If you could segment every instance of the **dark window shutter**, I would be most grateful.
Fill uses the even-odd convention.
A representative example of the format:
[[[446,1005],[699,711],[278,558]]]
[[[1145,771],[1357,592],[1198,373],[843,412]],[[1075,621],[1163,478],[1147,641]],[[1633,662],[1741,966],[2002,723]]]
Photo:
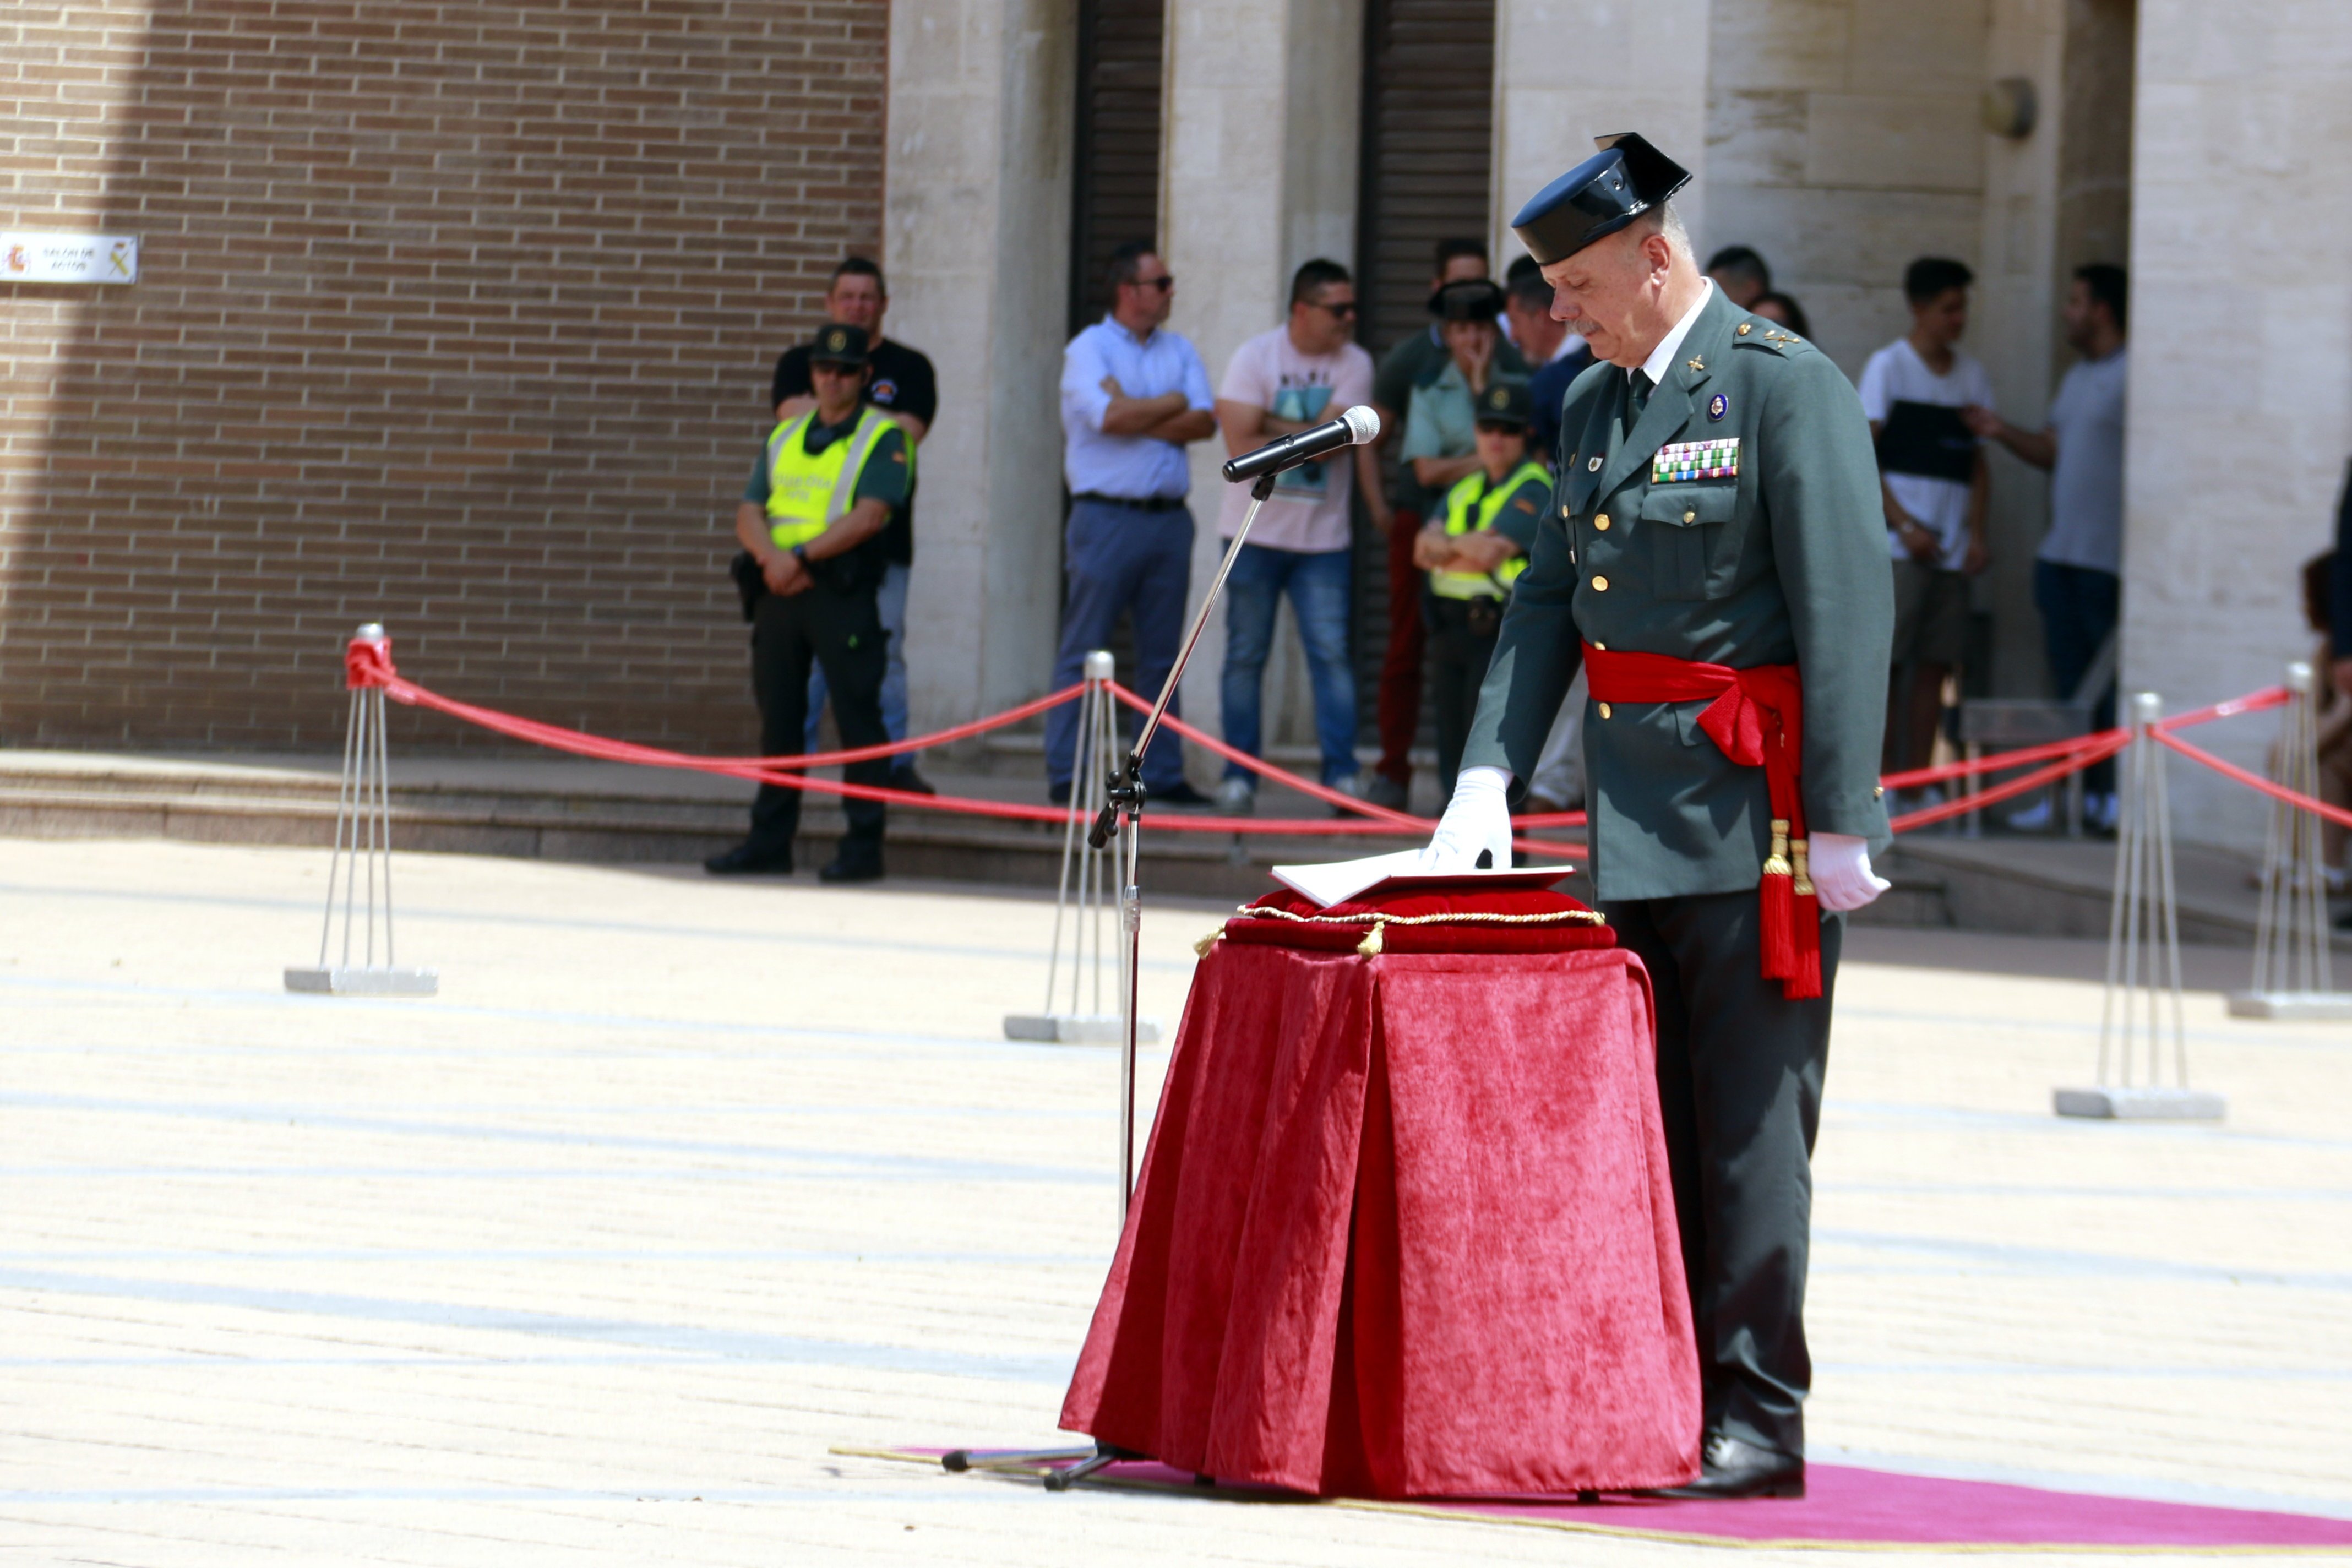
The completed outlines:
[[[1368,0],[1359,247],[1364,308],[1360,334],[1376,355],[1410,332],[1428,325],[1425,302],[1434,246],[1443,237],[1485,237],[1488,221],[1493,106],[1494,0]]]
[[[1101,282],[1112,251],[1130,240],[1156,240],[1160,161],[1162,65],[1165,0],[1080,0],[1069,325],[1073,332],[1100,317],[1108,306]]]

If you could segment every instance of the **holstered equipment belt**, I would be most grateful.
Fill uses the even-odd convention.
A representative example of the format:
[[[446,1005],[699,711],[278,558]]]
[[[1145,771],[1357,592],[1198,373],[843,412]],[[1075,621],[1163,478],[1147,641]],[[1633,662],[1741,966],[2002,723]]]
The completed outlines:
[[[1763,863],[1759,889],[1762,976],[1781,981],[1784,997],[1793,1000],[1821,996],[1819,905],[1809,874],[1807,831],[1801,795],[1802,691],[1796,665],[1774,665],[1741,669],[1655,654],[1602,650],[1586,643],[1583,652],[1591,695],[1595,701],[1634,704],[1708,701],[1697,722],[1727,758],[1740,766],[1763,768],[1771,813],[1769,854]]]

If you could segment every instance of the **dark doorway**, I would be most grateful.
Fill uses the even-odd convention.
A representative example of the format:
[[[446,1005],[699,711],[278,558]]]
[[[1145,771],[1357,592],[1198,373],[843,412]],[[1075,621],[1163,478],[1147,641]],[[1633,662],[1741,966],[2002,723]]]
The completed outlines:
[[[1488,219],[1493,108],[1494,0],[1367,0],[1358,255],[1363,279],[1361,338],[1376,356],[1406,333],[1427,326],[1426,297],[1434,246],[1442,237],[1486,236]]]
[[[1106,308],[1101,281],[1112,251],[1124,242],[1156,238],[1160,180],[1165,0],[1079,0],[1069,325],[1073,332],[1098,319]]]
[[[1361,341],[1377,359],[1410,333],[1428,329],[1427,295],[1436,243],[1449,237],[1482,237],[1487,235],[1493,121],[1494,0],[1367,0],[1358,236]],[[1359,510],[1353,660],[1358,683],[1360,739],[1376,743],[1378,680],[1391,630],[1386,542],[1373,533]],[[1401,429],[1382,443],[1384,469],[1392,472]],[[1423,745],[1433,741],[1432,710],[1423,703]]]

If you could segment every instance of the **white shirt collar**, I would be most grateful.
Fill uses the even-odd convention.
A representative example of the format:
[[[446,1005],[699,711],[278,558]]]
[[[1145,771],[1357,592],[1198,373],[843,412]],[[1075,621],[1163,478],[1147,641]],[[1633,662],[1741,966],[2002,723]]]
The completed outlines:
[[[1705,287],[1698,300],[1660,342],[1640,368],[1647,374],[1654,388],[1664,385],[1683,342],[1713,296],[1715,286],[1711,279],[1702,279]]]

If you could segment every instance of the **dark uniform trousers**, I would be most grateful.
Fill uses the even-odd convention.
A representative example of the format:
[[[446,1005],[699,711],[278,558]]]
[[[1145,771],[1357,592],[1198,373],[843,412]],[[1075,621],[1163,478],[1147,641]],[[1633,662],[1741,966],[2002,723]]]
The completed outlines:
[[[1759,895],[1748,891],[1600,904],[1622,946],[1639,955],[1652,978],[1657,1015],[1657,1080],[1704,1389],[1705,1426],[1785,1454],[1803,1454],[1801,1402],[1810,1387],[1811,1367],[1802,1324],[1811,1190],[1810,1158],[1817,1133],[1843,917],[1823,919],[1821,942],[1822,995],[1800,1002],[1782,997],[1780,982],[1760,977]]]
[[[793,595],[763,595],[756,609],[751,640],[753,686],[761,718],[761,751],[764,755],[803,755],[811,664],[822,668],[845,749],[884,744],[888,739],[881,716],[880,689],[887,665],[887,640],[873,587],[848,594],[820,584]],[[751,843],[760,852],[789,849],[798,828],[803,791],[762,784],[752,805]],[[877,852],[884,829],[885,807],[882,802],[843,797],[842,805],[849,825],[845,843],[869,839]],[[891,761],[885,757],[845,766],[845,782],[887,788]]]
[[[1426,620],[1429,677],[1435,727],[1440,790],[1450,797],[1498,634],[1501,603],[1453,599],[1424,592],[1421,605]]]

